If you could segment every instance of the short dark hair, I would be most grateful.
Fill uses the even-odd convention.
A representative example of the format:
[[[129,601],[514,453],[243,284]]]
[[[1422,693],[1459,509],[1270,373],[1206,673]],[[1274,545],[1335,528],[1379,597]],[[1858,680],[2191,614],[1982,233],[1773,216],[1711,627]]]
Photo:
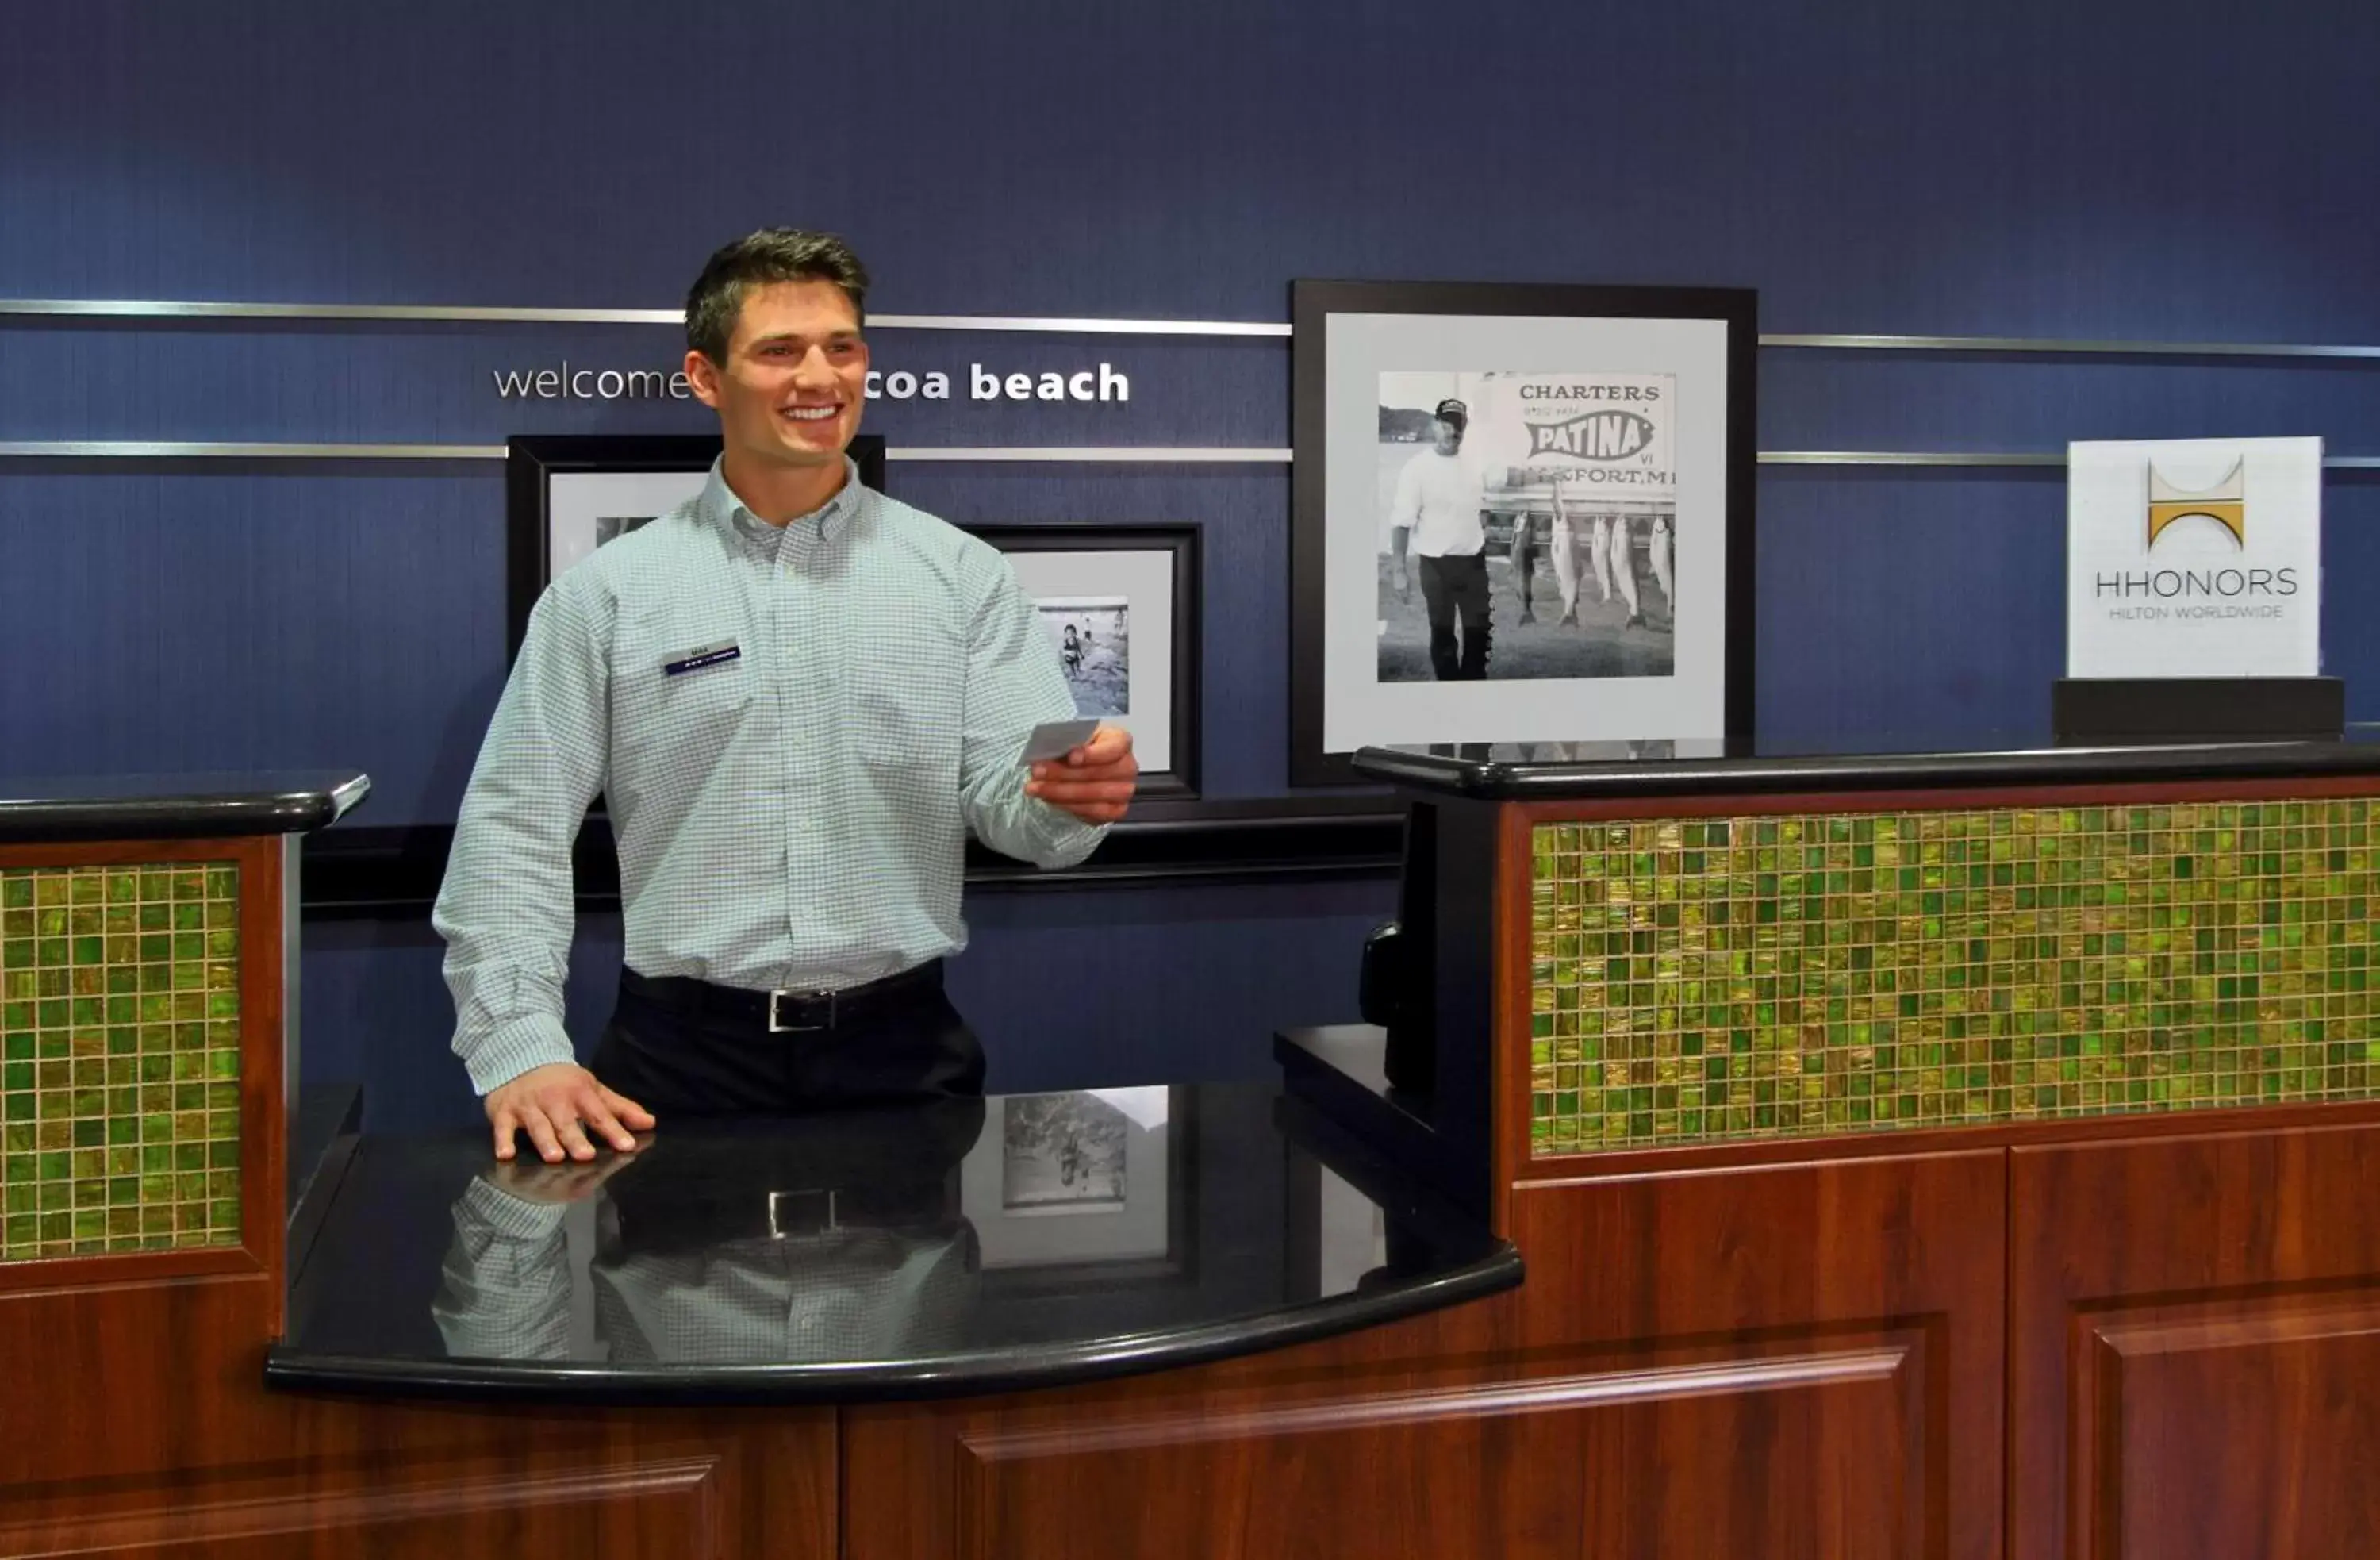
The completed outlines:
[[[846,243],[836,235],[786,227],[761,228],[712,252],[686,296],[685,321],[688,347],[722,364],[743,303],[750,288],[777,283],[823,280],[838,286],[849,300],[856,318],[864,323],[864,298],[869,281],[865,268]]]

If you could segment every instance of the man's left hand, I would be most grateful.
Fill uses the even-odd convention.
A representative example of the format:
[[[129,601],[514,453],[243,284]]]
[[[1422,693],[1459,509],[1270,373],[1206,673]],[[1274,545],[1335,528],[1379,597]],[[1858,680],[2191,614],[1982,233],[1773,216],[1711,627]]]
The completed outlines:
[[[1102,724],[1088,741],[1070,751],[1062,761],[1035,763],[1025,786],[1026,794],[1088,823],[1106,824],[1123,817],[1135,793],[1138,770],[1130,732]]]

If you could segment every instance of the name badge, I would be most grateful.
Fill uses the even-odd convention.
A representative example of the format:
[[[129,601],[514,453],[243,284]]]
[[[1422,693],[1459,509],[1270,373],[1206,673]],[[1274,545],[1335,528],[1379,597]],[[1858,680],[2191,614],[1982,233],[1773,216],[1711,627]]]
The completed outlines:
[[[739,659],[741,652],[738,644],[729,642],[690,650],[679,658],[664,663],[662,668],[665,676],[675,676],[716,664]]]

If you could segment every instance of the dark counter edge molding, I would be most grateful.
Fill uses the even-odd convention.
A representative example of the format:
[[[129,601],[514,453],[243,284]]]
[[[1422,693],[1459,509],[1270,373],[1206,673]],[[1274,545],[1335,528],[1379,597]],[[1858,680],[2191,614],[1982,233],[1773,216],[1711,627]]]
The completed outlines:
[[[576,1401],[616,1406],[872,1403],[990,1395],[1074,1384],[1166,1371],[1263,1352],[1394,1322],[1518,1287],[1524,1277],[1522,1258],[1508,1242],[1485,1258],[1428,1282],[1390,1292],[1353,1295],[1176,1332],[1141,1334],[1087,1342],[947,1356],[930,1361],[806,1365],[758,1364],[625,1369],[596,1364],[563,1366],[490,1360],[413,1361],[298,1354],[276,1343],[266,1353],[263,1380],[273,1389],[408,1398],[456,1398],[479,1401]]]
[[[1191,802],[1150,801],[1115,828],[1089,859],[1076,867],[1046,871],[998,855],[970,841],[965,882],[970,890],[1034,890],[1183,884],[1216,884],[1395,876],[1402,856],[1402,802],[1375,792],[1371,795]],[[300,902],[310,916],[356,918],[426,914],[438,893],[454,832],[451,824],[406,827],[341,827],[305,841]],[[607,820],[590,816],[578,839],[573,861],[578,908],[613,909],[619,904],[617,859]]]
[[[121,840],[234,837],[310,833],[325,829],[370,795],[370,777],[359,774],[328,790],[109,799],[13,801],[0,795],[0,838],[13,844],[51,844]]]
[[[2110,785],[2199,780],[2307,779],[2380,774],[2380,744],[2320,741],[2283,741],[1970,752],[1657,761],[1579,764],[1513,762],[1368,749],[1355,755],[1354,765],[1363,775],[1417,791],[1482,800],[1631,800],[1639,798],[1871,790]]]

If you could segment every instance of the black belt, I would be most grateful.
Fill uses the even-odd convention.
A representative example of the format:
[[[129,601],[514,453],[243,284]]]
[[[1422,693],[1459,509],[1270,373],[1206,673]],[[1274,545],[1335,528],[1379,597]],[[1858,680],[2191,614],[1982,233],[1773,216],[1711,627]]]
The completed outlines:
[[[831,991],[793,989],[770,992],[730,987],[686,977],[646,977],[624,967],[622,990],[637,998],[674,1009],[687,1018],[714,1015],[750,1019],[769,1032],[804,1032],[832,1030],[941,987],[942,963],[937,958],[874,981]]]
[[[954,1197],[941,1185],[755,1191],[743,1199],[715,1195],[701,1199],[656,1198],[649,1204],[629,1198],[625,1176],[611,1193],[617,1218],[617,1246],[621,1251],[678,1252],[729,1239],[818,1237],[856,1230],[928,1231],[955,1225]]]

